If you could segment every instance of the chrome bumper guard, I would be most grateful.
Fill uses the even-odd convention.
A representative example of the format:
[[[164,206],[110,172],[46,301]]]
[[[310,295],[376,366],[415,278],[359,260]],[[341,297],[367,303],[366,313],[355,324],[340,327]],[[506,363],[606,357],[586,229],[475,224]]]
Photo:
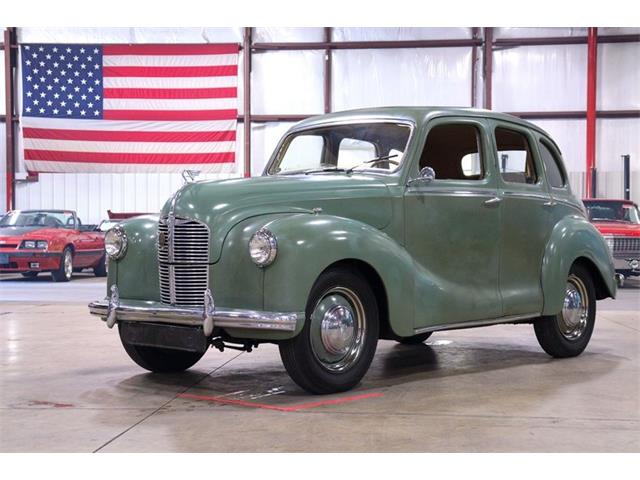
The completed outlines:
[[[237,309],[216,309],[210,289],[205,291],[203,308],[178,307],[151,302],[131,300],[121,301],[115,284],[111,288],[111,295],[103,300],[90,303],[89,308],[90,313],[100,317],[107,322],[107,327],[112,328],[118,320],[127,321],[156,322],[195,326],[202,326],[207,337],[212,334],[214,327],[264,330],[271,331],[294,331],[298,320],[304,317],[304,312],[272,312]]]

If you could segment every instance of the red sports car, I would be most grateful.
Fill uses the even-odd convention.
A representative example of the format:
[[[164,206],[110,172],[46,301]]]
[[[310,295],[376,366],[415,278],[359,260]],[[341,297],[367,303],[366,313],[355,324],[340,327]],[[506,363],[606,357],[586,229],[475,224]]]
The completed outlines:
[[[96,276],[106,276],[104,244],[104,232],[94,230],[95,226],[82,226],[80,220],[74,211],[66,210],[17,210],[8,212],[0,221],[0,273],[20,273],[26,277],[35,277],[41,272],[51,272],[54,282],[65,282],[71,279],[73,271],[79,271],[85,268],[92,268]]]
[[[632,276],[640,276],[640,212],[637,204],[629,200],[599,199],[584,199],[583,202],[587,210],[589,219],[605,238],[613,255],[617,278],[619,286],[623,286],[625,277]]]

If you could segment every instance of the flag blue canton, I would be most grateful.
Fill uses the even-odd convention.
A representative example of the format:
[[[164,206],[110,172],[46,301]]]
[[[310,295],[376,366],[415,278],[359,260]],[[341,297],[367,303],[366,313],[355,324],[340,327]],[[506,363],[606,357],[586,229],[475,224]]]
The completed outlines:
[[[98,45],[61,45],[47,44],[45,45],[25,45],[21,46],[22,63],[23,116],[84,119],[103,119],[103,102],[102,47]]]

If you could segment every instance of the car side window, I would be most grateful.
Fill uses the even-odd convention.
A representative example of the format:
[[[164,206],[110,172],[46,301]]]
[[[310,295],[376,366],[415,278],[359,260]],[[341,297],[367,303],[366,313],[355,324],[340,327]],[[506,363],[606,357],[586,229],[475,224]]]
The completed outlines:
[[[512,130],[505,128],[499,127],[495,129],[495,136],[500,173],[505,182],[515,183],[534,184],[538,182],[538,175],[536,170],[531,148],[526,136],[518,131]]]
[[[430,167],[434,170],[436,180],[479,180],[485,177],[481,147],[481,139],[479,130],[475,126],[467,124],[445,124],[435,126],[429,131],[419,165],[420,169]]]
[[[545,143],[544,141],[540,141],[539,145],[541,157],[544,164],[549,183],[552,187],[559,188],[566,186],[566,180],[559,164],[559,160]]]

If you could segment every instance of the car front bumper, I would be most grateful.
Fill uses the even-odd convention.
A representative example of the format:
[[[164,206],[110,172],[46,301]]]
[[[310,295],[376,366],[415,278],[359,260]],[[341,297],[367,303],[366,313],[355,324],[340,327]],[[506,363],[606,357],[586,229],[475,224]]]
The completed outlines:
[[[32,271],[51,271],[59,268],[60,264],[61,252],[46,252],[38,251],[18,252],[14,250],[8,251],[0,250],[0,258],[8,260],[6,261],[0,261],[0,273],[22,273]]]
[[[214,327],[270,331],[291,332],[295,331],[298,321],[304,319],[304,312],[272,312],[252,310],[216,308],[211,291],[207,289],[204,296],[205,300],[202,308],[181,307],[163,304],[156,302],[124,299],[120,299],[117,285],[112,285],[110,296],[102,300],[90,303],[89,308],[90,313],[100,317],[107,322],[109,329],[118,321],[164,323],[177,325],[202,326],[205,336],[211,336]]]
[[[617,272],[622,272],[626,275],[640,275],[640,254],[638,255],[634,255],[622,257],[614,257],[614,267]]]

